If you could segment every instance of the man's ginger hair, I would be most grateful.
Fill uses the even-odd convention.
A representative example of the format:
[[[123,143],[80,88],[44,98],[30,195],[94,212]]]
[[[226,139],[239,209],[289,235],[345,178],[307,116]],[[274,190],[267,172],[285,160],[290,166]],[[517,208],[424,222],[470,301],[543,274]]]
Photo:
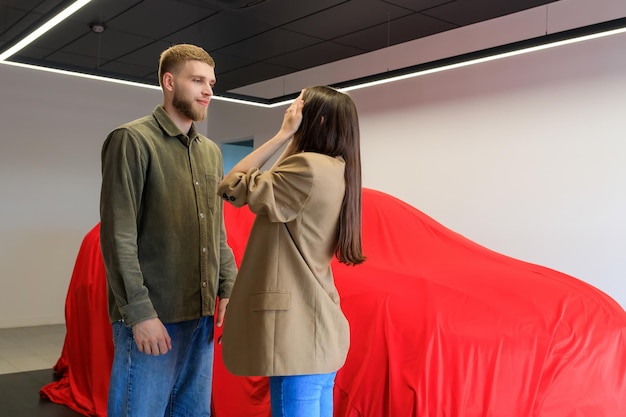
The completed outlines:
[[[171,47],[162,52],[160,57],[158,73],[160,86],[162,83],[163,77],[166,72],[176,73],[184,63],[190,60],[194,60],[206,63],[215,69],[215,62],[211,56],[202,48],[194,45],[186,44],[179,44]]]

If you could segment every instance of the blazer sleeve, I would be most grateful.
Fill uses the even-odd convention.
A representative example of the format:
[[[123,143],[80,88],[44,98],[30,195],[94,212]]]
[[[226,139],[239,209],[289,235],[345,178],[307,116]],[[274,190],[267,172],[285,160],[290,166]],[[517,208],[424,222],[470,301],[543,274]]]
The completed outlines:
[[[219,192],[223,199],[237,207],[247,204],[253,213],[267,216],[271,222],[277,222],[286,223],[296,218],[306,204],[311,194],[315,180],[314,170],[310,160],[305,153],[299,153],[286,158],[271,170],[261,172],[258,168],[252,168],[247,173],[237,172],[231,172],[224,179],[220,185]]]

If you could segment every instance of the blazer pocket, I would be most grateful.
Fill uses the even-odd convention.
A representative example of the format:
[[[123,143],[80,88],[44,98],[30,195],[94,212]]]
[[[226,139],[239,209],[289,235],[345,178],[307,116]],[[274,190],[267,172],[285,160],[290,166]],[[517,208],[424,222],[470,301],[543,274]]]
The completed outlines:
[[[290,292],[265,292],[263,293],[254,294],[250,296],[251,311],[272,311],[289,310],[290,306]]]

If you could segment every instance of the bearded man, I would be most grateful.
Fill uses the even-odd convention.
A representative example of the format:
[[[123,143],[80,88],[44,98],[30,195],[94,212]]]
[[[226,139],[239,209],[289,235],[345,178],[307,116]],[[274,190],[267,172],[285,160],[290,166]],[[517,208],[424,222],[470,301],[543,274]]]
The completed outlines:
[[[214,61],[206,51],[198,46],[183,44],[170,47],[161,54],[158,73],[163,95],[163,104],[155,108],[152,114],[118,127],[109,134],[102,147],[102,182],[100,208],[101,226],[101,248],[107,275],[109,314],[113,326],[114,356],[109,392],[108,417],[210,416],[214,325],[221,326],[237,271],[233,255],[226,242],[221,199],[217,195],[217,187],[223,176],[223,165],[220,150],[215,143],[197,132],[194,123],[205,119],[215,83]]]

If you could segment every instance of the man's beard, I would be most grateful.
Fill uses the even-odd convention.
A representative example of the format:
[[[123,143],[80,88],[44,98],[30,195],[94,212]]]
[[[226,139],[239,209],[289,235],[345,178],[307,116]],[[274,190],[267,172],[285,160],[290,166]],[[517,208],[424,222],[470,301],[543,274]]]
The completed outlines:
[[[207,109],[205,108],[198,109],[198,108],[193,106],[194,102],[192,101],[188,101],[180,97],[179,96],[178,92],[175,92],[172,105],[173,104],[174,108],[181,112],[184,116],[193,121],[198,122],[204,120],[207,114]]]

